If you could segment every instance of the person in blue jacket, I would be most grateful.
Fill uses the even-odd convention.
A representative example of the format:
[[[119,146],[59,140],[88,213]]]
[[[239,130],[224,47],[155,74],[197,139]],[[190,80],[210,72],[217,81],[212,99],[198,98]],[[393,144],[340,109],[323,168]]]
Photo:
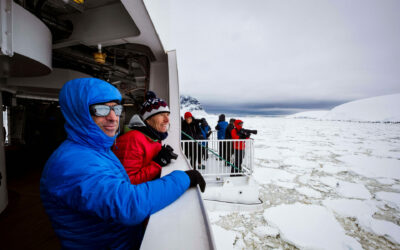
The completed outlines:
[[[205,118],[202,118],[200,122],[200,126],[201,132],[204,138],[204,140],[208,140],[212,132],[210,127],[209,127],[208,123]],[[206,162],[208,158],[208,142],[202,142],[201,154],[202,160],[203,158]]]
[[[217,138],[220,140],[224,140],[225,138],[225,132],[228,125],[228,124],[225,120],[225,116],[224,114],[220,114],[218,122],[215,128],[218,132],[217,133]],[[219,144],[219,154],[225,161],[227,157],[227,147],[226,142],[220,141]]]
[[[139,249],[144,233],[144,227],[142,222],[152,214],[171,204],[189,188],[199,184],[203,192],[205,188],[205,182],[201,175],[195,170],[183,171],[175,171],[159,179],[136,185],[132,185],[126,172],[118,159],[110,149],[116,138],[119,125],[119,120],[122,110],[120,93],[115,87],[104,81],[94,78],[82,78],[69,81],[62,88],[59,95],[59,101],[62,113],[66,120],[65,127],[68,137],[54,152],[46,163],[40,182],[40,192],[42,203],[52,223],[52,226],[60,240],[62,249]]]

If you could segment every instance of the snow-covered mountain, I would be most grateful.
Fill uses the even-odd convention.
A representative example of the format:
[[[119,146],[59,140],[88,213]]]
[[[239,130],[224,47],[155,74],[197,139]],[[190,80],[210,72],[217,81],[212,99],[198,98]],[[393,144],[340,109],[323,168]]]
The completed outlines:
[[[303,112],[288,116],[290,118],[305,118],[325,120],[357,121],[368,122],[400,122],[400,101],[400,93],[396,94],[375,97],[358,100],[350,102],[337,106],[329,111],[315,111]]]
[[[181,116],[183,116],[185,112],[191,112],[194,117],[199,118],[206,116],[207,116],[207,114],[203,108],[201,104],[196,98],[186,95],[181,95],[180,98],[180,104]]]

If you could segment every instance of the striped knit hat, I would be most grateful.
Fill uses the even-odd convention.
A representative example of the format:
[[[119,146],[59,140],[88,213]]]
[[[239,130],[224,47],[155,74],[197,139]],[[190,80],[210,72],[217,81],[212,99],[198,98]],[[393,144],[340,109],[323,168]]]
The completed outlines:
[[[157,114],[162,113],[171,113],[167,104],[163,99],[157,98],[155,93],[149,90],[146,94],[145,98],[146,100],[142,105],[140,113],[141,113],[141,116],[144,121]]]

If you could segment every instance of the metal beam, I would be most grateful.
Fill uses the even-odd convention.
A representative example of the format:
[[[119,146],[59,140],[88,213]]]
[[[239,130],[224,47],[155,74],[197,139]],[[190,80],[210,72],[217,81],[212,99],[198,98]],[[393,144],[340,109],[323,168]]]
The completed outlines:
[[[12,0],[0,0],[0,40],[1,54],[12,57],[14,52],[13,50],[12,41]]]
[[[3,106],[2,99],[2,93],[0,90],[0,127],[1,131],[0,136],[0,213],[5,209],[8,203],[8,196],[7,189],[6,174],[5,157],[4,146],[3,127],[3,115],[2,104]],[[0,85],[2,85],[2,81],[5,81],[1,79],[0,80]]]

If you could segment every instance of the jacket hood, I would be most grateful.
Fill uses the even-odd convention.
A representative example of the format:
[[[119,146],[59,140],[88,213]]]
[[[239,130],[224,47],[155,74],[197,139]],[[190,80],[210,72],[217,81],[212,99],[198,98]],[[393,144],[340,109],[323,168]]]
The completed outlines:
[[[235,120],[234,124],[235,126],[238,130],[242,129],[242,126],[239,125],[239,123],[243,123],[243,121],[241,120]]]
[[[95,148],[110,148],[112,145],[117,135],[111,137],[107,136],[93,120],[90,114],[89,106],[93,104],[109,102],[115,100],[121,101],[122,97],[117,88],[102,80],[94,78],[81,78],[68,81],[61,89],[59,96],[60,107],[66,121],[65,126],[64,126],[70,140]]]
[[[135,114],[130,120],[128,126],[131,130],[132,129],[136,127],[146,127],[146,125],[142,119],[139,115]]]

